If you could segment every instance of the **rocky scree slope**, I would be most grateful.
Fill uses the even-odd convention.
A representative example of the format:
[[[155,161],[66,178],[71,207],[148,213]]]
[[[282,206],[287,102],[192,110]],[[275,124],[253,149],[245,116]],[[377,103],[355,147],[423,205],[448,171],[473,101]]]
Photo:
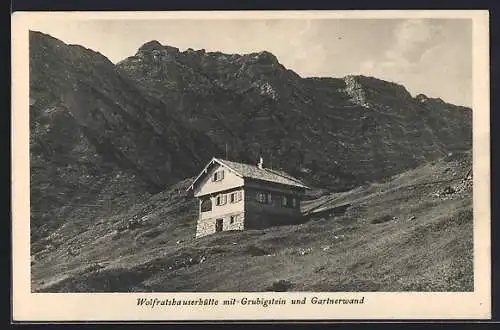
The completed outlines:
[[[422,95],[413,98],[403,86],[374,78],[362,76],[349,76],[342,78],[303,78],[282,66],[274,55],[266,51],[242,55],[189,49],[184,51],[152,41],[140,47],[136,54],[118,63],[117,67],[148,94],[164,101],[170,108],[196,128],[207,133],[222,150],[228,145],[230,159],[254,162],[262,154],[267,166],[283,169],[317,186],[326,187],[335,191],[348,189],[363,183],[389,176],[454,151],[468,150],[471,146],[472,126],[471,110]]]

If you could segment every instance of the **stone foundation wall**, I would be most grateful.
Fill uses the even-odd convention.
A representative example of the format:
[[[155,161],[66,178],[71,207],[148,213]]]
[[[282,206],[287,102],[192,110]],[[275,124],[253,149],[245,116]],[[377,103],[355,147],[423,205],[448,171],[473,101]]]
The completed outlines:
[[[222,216],[215,217],[204,219],[199,219],[197,225],[196,238],[212,234],[216,232],[216,223],[217,219],[223,219],[223,231],[234,230],[243,230],[245,227],[245,213],[240,211],[226,214]],[[231,217],[233,217],[233,221],[231,224]]]

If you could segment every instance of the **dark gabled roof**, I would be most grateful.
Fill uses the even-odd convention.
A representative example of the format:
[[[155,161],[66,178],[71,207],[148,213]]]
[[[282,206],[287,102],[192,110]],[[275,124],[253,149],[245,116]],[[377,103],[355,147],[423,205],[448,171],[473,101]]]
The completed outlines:
[[[259,168],[258,166],[241,163],[234,162],[226,160],[216,159],[221,163],[226,166],[238,173],[243,177],[276,183],[285,185],[294,186],[305,188],[308,188],[304,183],[297,179],[282,171],[275,170],[263,167],[264,168]]]
[[[240,177],[264,181],[284,185],[309,189],[303,182],[282,171],[266,168],[259,168],[258,166],[230,161],[218,158],[212,158],[212,159],[199,174],[188,189],[192,189],[194,185],[205,172],[209,166],[215,162],[227,168]]]

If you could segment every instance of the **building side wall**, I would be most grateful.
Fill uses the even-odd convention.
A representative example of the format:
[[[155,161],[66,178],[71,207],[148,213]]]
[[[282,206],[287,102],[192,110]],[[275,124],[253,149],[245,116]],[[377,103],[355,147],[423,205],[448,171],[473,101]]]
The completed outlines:
[[[204,177],[194,192],[194,196],[197,197],[222,191],[228,190],[233,188],[240,187],[244,185],[244,179],[221,165],[217,164],[216,166],[212,166]],[[224,173],[224,178],[220,181],[213,181],[212,179],[215,172],[223,169]]]
[[[258,188],[254,186],[250,187],[245,187],[245,228],[263,228],[276,225],[295,224],[300,223],[302,220],[300,209],[301,196],[285,189],[285,190],[274,189],[271,191],[264,184]],[[257,199],[258,192],[271,193],[271,204],[266,204],[260,203]],[[295,207],[283,207],[281,203],[283,195],[289,198],[295,197],[297,202]]]

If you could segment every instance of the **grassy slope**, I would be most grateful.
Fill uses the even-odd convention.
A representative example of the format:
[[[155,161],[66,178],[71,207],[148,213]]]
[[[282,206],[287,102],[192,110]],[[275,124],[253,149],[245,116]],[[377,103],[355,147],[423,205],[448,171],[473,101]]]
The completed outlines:
[[[352,204],[344,216],[313,221],[297,226],[286,226],[240,232],[225,232],[194,240],[197,207],[193,200],[185,195],[184,190],[189,181],[185,181],[112,217],[104,219],[74,237],[70,237],[53,251],[39,255],[32,263],[32,290],[37,291],[62,292],[87,291],[265,291],[276,281],[285,280],[289,283],[288,291],[473,291],[472,254],[472,180],[461,181],[471,166],[470,152],[427,164],[393,177],[385,182],[368,185],[347,192],[330,195],[306,203],[305,210],[316,206],[348,202]],[[457,192],[447,195],[438,195],[448,186],[455,187]],[[431,184],[423,183],[453,179],[458,180]]]

